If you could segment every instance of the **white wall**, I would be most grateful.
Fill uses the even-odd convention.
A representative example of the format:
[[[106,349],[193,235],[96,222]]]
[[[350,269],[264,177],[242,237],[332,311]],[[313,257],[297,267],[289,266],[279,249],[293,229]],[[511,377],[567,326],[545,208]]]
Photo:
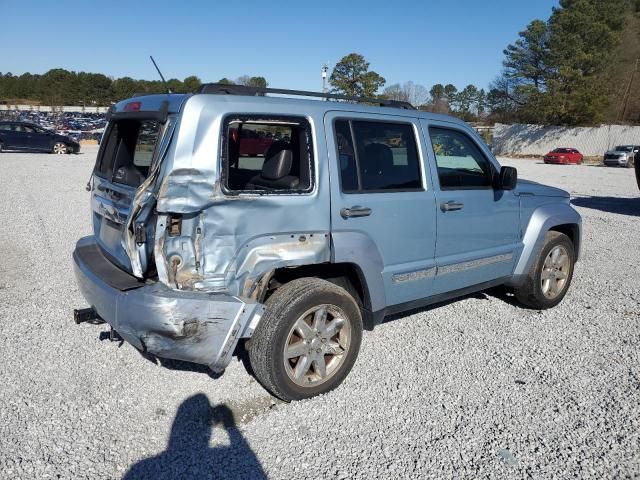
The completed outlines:
[[[633,144],[640,145],[640,126],[604,125],[597,127],[546,127],[538,125],[532,125],[516,124],[512,125],[496,124],[493,133],[493,149],[496,154],[501,155],[519,154],[526,155],[543,155],[556,147],[568,147],[577,149],[586,156],[601,156],[606,151],[617,145],[626,144]]]

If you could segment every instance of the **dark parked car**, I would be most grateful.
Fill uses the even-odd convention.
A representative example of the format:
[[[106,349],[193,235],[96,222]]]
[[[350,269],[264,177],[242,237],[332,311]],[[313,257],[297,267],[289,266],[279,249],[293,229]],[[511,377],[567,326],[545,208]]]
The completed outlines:
[[[545,155],[543,160],[545,164],[582,164],[583,160],[583,155],[577,150],[573,148],[557,148],[550,152]]]
[[[43,151],[57,154],[76,153],[80,152],[80,146],[78,142],[70,137],[58,134],[52,131],[31,123],[14,121],[4,121],[0,123],[0,152],[4,150]]]

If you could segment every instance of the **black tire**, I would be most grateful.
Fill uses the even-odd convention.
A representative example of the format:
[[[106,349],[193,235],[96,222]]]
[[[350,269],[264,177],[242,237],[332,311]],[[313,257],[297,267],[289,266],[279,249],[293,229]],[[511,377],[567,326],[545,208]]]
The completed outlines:
[[[354,365],[360,346],[363,328],[360,310],[355,300],[342,288],[327,281],[315,278],[300,278],[292,281],[279,288],[267,301],[265,311],[248,345],[250,364],[258,381],[275,396],[285,401],[299,400],[325,393],[339,386]],[[323,305],[333,306],[343,313],[347,320],[350,341],[347,350],[341,355],[333,372],[318,384],[306,387],[294,382],[287,372],[285,364],[285,348],[296,323],[311,309]],[[297,361],[303,361],[301,356]]]
[[[634,163],[636,164],[634,165],[636,180],[639,191],[640,189],[640,161]]]
[[[0,142],[0,153],[2,153],[4,148],[3,144]]]
[[[562,301],[571,283],[575,262],[575,250],[573,244],[567,235],[554,231],[550,231],[546,233],[544,244],[528,274],[524,284],[514,290],[515,296],[520,303],[528,307],[538,309],[546,309],[554,307]],[[542,276],[546,261],[551,251],[557,247],[562,247],[568,256],[568,269],[563,271],[566,275],[564,283],[557,293],[551,298],[543,293],[543,285]]]

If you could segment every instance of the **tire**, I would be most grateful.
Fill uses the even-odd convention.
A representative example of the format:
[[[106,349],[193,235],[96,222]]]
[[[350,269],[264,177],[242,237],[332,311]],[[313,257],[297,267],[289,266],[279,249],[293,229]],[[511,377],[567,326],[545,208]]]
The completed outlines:
[[[68,148],[66,144],[62,142],[56,142],[52,147],[52,149],[51,153],[56,154],[64,154],[68,153]]]
[[[636,164],[634,165],[636,180],[639,191],[640,189],[640,161],[634,163]]]
[[[2,153],[4,149],[4,147],[2,143],[0,143],[0,153]]]
[[[340,385],[354,364],[360,347],[363,327],[360,310],[354,298],[342,288],[327,281],[315,278],[300,278],[292,281],[279,288],[267,301],[265,311],[248,345],[250,363],[257,380],[273,395],[285,401],[300,400],[328,392]],[[287,359],[285,348],[294,356]],[[324,378],[322,368],[320,363],[324,364]]]
[[[571,283],[575,262],[575,252],[573,244],[567,235],[558,232],[550,231],[546,233],[544,244],[528,274],[523,285],[515,289],[515,296],[520,303],[528,307],[538,309],[546,309],[554,307],[562,301]],[[546,278],[543,282],[543,271]]]

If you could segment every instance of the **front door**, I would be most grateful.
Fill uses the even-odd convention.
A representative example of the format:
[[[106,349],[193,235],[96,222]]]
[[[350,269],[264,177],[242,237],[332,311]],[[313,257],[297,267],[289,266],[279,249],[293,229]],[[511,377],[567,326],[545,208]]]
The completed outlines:
[[[340,112],[327,112],[324,121],[328,147],[331,184],[331,221],[334,261],[355,263],[366,270],[367,281],[379,280],[379,288],[369,284],[372,311],[429,296],[435,270],[435,196],[425,171],[424,145],[419,134],[419,125],[416,119],[398,116]]]
[[[437,207],[437,230],[438,234],[435,254],[438,267],[434,283],[434,294],[453,291],[511,275],[517,258],[522,248],[519,224],[519,201],[512,191],[493,189],[493,179],[500,166],[490,158],[490,154],[471,130],[452,123],[421,120],[425,137],[431,142],[430,157],[434,178]]]

